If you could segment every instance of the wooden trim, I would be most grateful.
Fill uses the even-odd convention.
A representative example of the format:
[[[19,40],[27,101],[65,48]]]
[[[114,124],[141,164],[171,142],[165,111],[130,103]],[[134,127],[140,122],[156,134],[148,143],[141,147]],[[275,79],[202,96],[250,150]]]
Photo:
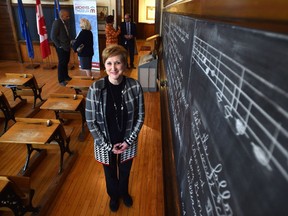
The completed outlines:
[[[50,47],[51,51],[51,56],[50,54],[47,58],[43,59],[42,58],[40,50],[40,42],[38,41],[34,41],[32,42],[34,51],[34,59],[32,60],[28,57],[27,47],[26,46],[26,42],[22,40],[21,40],[17,42],[21,51],[22,61],[23,59],[22,63],[32,63],[31,61],[33,61],[33,63],[55,64],[59,63],[58,62],[58,59],[56,51],[54,46],[52,42],[49,42]],[[79,64],[78,59],[78,54],[76,53],[71,49],[70,56],[70,64],[76,65],[74,66],[77,67],[78,67]]]
[[[161,116],[162,138],[162,142],[163,164],[163,179],[165,203],[165,216],[171,216],[180,215],[180,203],[179,190],[176,171],[174,156],[173,143],[171,131],[172,131],[169,113],[167,88],[164,86],[160,86],[160,104]],[[160,70],[160,83],[166,80],[166,74],[164,69],[163,60],[160,53],[159,60],[160,62],[158,70]]]
[[[7,8],[9,15],[9,17],[11,25],[13,36],[13,38],[15,46],[17,52],[18,60],[21,62],[23,62],[23,59],[21,55],[20,48],[18,44],[17,38],[17,34],[16,27],[15,28],[16,23],[14,19],[12,9],[11,2],[10,0],[6,0],[7,4]]]
[[[161,22],[162,12],[162,8],[161,8],[162,6],[161,1],[156,1],[155,7],[156,5],[155,12],[155,34],[160,34],[161,30]]]
[[[116,6],[115,10],[114,19],[116,18],[116,22],[117,26],[121,26],[120,25],[122,21],[122,16],[121,12],[122,14],[121,0],[116,0]]]
[[[284,33],[288,33],[288,14],[287,12],[288,2],[284,0],[277,0],[273,1],[267,0],[263,0],[260,2],[256,0],[245,0],[241,1],[235,0],[222,0],[212,1],[195,0],[191,1],[183,1],[184,3],[173,4],[173,2],[166,6],[163,10],[165,12],[175,13],[180,14],[207,19],[215,20],[217,21],[235,24],[241,26],[264,30],[277,32]]]

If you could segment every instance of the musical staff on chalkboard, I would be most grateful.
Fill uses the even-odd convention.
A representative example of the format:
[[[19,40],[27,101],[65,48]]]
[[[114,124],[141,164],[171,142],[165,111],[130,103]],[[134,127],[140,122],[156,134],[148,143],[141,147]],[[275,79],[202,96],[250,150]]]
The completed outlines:
[[[287,125],[288,119],[288,108],[282,105],[275,99],[280,98],[287,102],[288,98],[288,93],[280,87],[273,84],[266,80],[209,44],[198,37],[194,36],[192,55],[193,63],[196,63],[215,87],[216,89],[216,97],[219,108],[230,125],[235,134],[246,140],[249,140],[254,155],[258,162],[271,171],[275,166],[288,182],[288,153],[287,149],[288,137]],[[264,93],[269,91],[269,95]]]

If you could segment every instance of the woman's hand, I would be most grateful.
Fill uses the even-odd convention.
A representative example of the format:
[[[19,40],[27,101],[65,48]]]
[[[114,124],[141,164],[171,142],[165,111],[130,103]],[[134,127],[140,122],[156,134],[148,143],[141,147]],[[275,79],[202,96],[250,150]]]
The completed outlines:
[[[73,46],[76,41],[75,39],[70,41],[70,45]]]
[[[114,144],[112,151],[114,154],[120,154],[124,152],[129,146],[125,141],[122,143],[120,143]]]

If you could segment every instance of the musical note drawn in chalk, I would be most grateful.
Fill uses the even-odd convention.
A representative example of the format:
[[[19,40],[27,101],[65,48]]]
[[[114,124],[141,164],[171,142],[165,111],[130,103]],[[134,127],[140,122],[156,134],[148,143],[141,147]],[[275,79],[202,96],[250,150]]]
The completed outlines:
[[[271,171],[272,169],[270,165],[269,164],[269,157],[268,159],[267,155],[263,149],[257,145],[252,142],[251,143],[253,150],[253,152],[256,158],[261,165],[262,163],[262,165],[267,167],[267,169]]]
[[[236,119],[235,123],[235,127],[237,131],[237,135],[241,135],[245,134],[245,132],[247,127],[246,126],[240,119]]]

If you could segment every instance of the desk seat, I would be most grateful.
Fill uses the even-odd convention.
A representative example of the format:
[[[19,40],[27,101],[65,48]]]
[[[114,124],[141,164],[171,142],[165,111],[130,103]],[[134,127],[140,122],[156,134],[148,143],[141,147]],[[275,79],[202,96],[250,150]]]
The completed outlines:
[[[35,192],[35,190],[31,189],[30,184],[30,179],[29,177],[19,176],[0,176],[0,191],[1,189],[0,195],[1,193],[0,200],[0,212],[9,209],[15,214],[13,215],[23,215],[28,212],[32,212],[34,213],[38,212],[38,208],[34,208],[32,204],[32,200]]]
[[[15,112],[13,108],[17,106],[16,105],[12,107],[9,103],[6,97],[2,91],[0,91],[0,110],[3,112],[0,112],[0,118],[4,118],[4,126],[3,133],[5,133],[7,129],[8,125],[8,122],[11,120],[16,121],[15,118]]]

